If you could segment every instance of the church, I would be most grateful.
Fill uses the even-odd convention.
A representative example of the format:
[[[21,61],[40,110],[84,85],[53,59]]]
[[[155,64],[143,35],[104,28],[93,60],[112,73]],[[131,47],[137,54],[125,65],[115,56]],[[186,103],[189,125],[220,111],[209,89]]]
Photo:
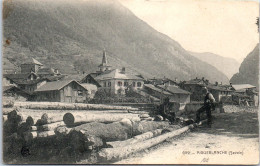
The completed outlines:
[[[137,91],[142,89],[144,84],[144,80],[141,76],[128,73],[127,72],[125,67],[122,67],[122,69],[112,69],[112,66],[108,64],[107,56],[106,51],[103,51],[103,56],[101,64],[98,66],[99,70],[94,73],[89,74],[80,81],[82,83],[86,83],[95,84],[97,87],[105,89],[105,91],[112,95],[115,94],[120,94],[124,95],[125,94],[127,89],[130,88]]]

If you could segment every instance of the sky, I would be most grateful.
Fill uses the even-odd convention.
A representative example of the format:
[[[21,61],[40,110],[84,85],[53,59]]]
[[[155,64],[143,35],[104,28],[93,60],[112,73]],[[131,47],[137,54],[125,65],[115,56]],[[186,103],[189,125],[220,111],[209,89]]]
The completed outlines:
[[[186,50],[194,52],[209,52],[217,54],[221,56],[233,58],[241,63],[247,54],[251,52],[259,41],[259,35],[257,30],[256,19],[259,15],[259,3],[256,1],[228,0],[119,0],[123,5],[129,9],[138,17],[158,31],[167,35],[181,44]]]

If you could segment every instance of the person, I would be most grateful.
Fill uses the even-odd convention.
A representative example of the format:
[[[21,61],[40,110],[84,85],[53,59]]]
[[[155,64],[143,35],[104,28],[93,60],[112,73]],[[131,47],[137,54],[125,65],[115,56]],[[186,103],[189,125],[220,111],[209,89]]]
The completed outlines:
[[[210,128],[212,123],[212,118],[211,111],[215,109],[215,99],[211,93],[210,93],[206,87],[203,87],[202,90],[205,95],[204,100],[204,104],[198,111],[197,109],[196,118],[196,122],[200,122],[200,114],[206,111],[207,117],[207,123]]]
[[[170,101],[169,103],[169,98],[167,98],[169,97],[165,98],[163,104],[160,105],[159,112],[161,116],[162,116],[164,121],[167,119],[167,114],[169,105]]]

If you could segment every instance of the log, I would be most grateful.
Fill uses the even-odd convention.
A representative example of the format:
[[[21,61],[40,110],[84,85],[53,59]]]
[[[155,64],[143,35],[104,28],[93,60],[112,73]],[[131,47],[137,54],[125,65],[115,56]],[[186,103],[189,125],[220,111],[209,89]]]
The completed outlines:
[[[85,134],[85,132],[84,131],[80,131],[72,130],[69,135],[68,144],[69,146],[73,147],[73,149],[77,151],[82,152],[94,149],[95,148],[103,146],[103,142],[102,139],[96,136]]]
[[[162,129],[167,128],[170,126],[169,122],[161,121],[163,122],[151,121],[141,121],[139,122],[134,122],[133,125],[133,135],[138,135],[146,132],[151,131],[158,129]]]
[[[52,110],[50,109],[57,110],[130,110],[137,111],[138,109],[139,108],[134,108],[127,106],[118,106],[99,104],[92,104],[74,103],[69,103],[51,102],[16,102],[15,101],[14,106],[22,108],[33,109],[39,109],[44,110],[42,109]]]
[[[79,132],[87,137],[88,135],[95,136],[101,138],[104,142],[110,141],[125,140],[131,137],[132,135],[131,127],[121,124],[123,123],[117,122],[107,124],[95,122],[91,122],[93,123],[87,123],[73,128],[73,132]]]
[[[55,132],[53,131],[45,131],[43,132],[34,131],[30,132],[24,132],[23,134],[25,142],[26,140],[27,142],[32,140],[36,138],[45,138],[50,137],[55,135]]]
[[[69,128],[65,126],[61,126],[59,127],[58,127],[54,130],[57,137],[61,138],[68,135],[73,128]]]
[[[105,114],[107,113],[98,114],[100,113],[66,113],[63,117],[63,119],[64,123],[68,126],[74,126],[78,124],[80,124],[92,122],[96,122],[109,123],[119,121],[125,118],[131,119],[135,121],[140,121],[140,118],[136,115],[125,113],[117,113],[113,114],[109,113]]]
[[[40,131],[52,131],[53,129],[53,131],[58,127],[63,126],[66,124],[62,121],[58,122],[47,124],[41,126],[37,126],[37,130]]]
[[[2,114],[4,115],[8,115],[8,113],[14,110],[14,108],[2,108]]]
[[[42,123],[44,124],[48,124],[58,122],[63,121],[63,116],[57,115],[59,114],[53,115],[49,115],[51,114],[44,113],[41,117]]]
[[[117,160],[126,157],[131,154],[151,147],[160,143],[166,140],[167,139],[172,138],[181,134],[188,131],[190,129],[194,127],[193,125],[189,125],[180,129],[152,138],[149,139],[144,141],[139,142],[135,144],[131,144],[126,146],[114,148],[105,148],[98,152],[98,158],[101,160],[107,160],[105,161],[113,160]]]
[[[148,118],[151,117],[147,114],[140,114],[139,117],[142,118]]]
[[[111,142],[107,142],[107,146],[108,145],[114,148],[126,146],[128,146],[128,145],[137,143],[141,141],[143,141],[156,136],[160,135],[162,131],[162,129],[155,129],[157,130],[147,132],[140,135],[134,136],[133,138],[123,141],[117,141]]]

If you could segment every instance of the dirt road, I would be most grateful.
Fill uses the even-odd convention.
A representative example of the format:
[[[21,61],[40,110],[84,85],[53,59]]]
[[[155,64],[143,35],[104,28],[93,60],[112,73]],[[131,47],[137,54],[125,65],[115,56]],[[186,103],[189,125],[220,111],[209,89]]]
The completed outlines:
[[[257,164],[259,161],[259,132],[257,111],[242,111],[242,112],[215,114],[212,127],[208,129],[206,126],[202,126],[184,136],[177,139],[168,140],[168,141],[160,145],[134,155],[126,159],[117,162],[114,164],[187,164],[191,163],[196,164]]]

